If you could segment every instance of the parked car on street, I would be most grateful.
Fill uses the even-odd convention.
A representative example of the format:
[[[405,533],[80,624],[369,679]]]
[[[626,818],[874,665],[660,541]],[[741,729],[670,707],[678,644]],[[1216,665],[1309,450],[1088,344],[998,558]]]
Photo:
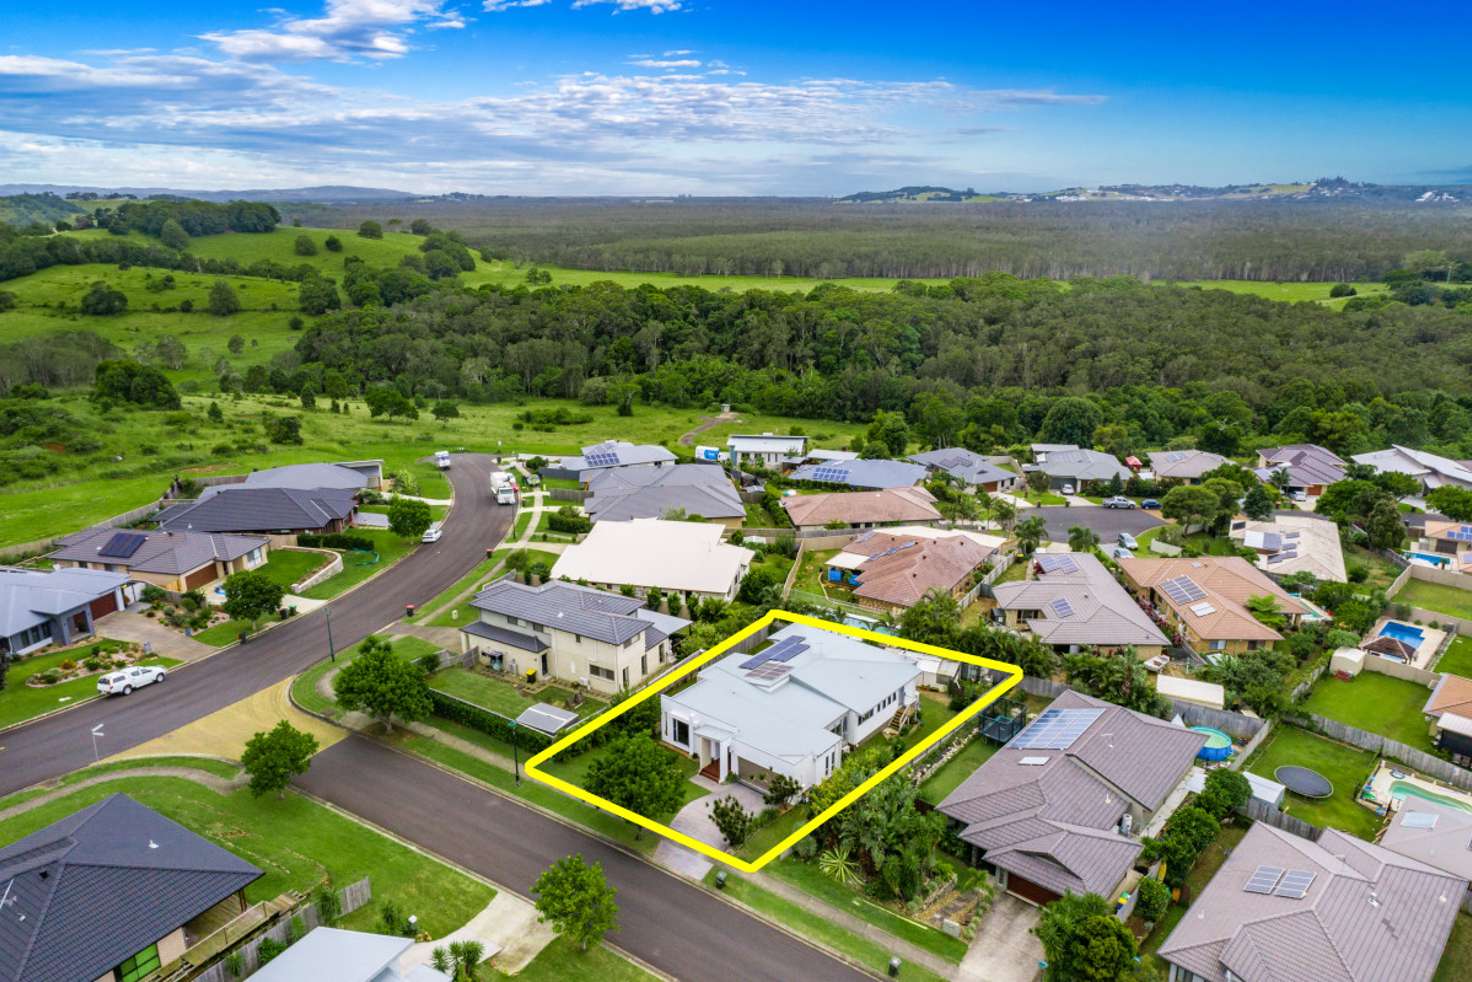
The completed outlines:
[[[1132,509],[1136,508],[1136,504],[1131,500],[1122,496],[1113,496],[1106,499],[1102,502],[1103,507],[1113,509]]]
[[[128,668],[99,677],[97,685],[99,694],[106,696],[114,694],[128,695],[135,689],[157,682],[163,682],[167,674],[164,668],[157,666],[133,666]]]
[[[442,529],[438,523],[433,524],[423,533],[421,541],[424,543],[433,543],[438,541],[442,536]]]
[[[1140,506],[1142,509],[1151,510],[1157,510],[1161,507],[1159,499],[1147,498],[1141,501]]]

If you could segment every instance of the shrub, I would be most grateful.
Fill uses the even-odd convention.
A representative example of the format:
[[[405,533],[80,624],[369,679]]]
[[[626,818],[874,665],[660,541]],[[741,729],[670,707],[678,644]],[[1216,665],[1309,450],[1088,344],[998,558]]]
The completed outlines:
[[[1169,889],[1159,880],[1152,877],[1146,877],[1140,881],[1137,887],[1137,898],[1135,913],[1143,920],[1149,922],[1158,922],[1168,906],[1170,898]]]
[[[329,927],[335,925],[341,916],[341,904],[339,896],[329,885],[319,886],[314,893],[313,902],[317,912],[320,923]]]
[[[433,714],[437,716],[478,730],[506,743],[514,743],[525,751],[536,752],[545,748],[549,742],[545,736],[523,727],[512,728],[508,718],[431,688],[429,694]]]
[[[592,523],[589,518],[578,513],[572,505],[565,505],[548,516],[548,526],[553,531],[576,534],[586,533],[591,529]]]
[[[58,670],[54,668],[41,673],[36,676],[37,681],[45,685],[54,685],[60,681],[60,674]]]
[[[288,945],[267,936],[261,942],[257,950],[257,956],[260,965],[264,965],[285,951]]]
[[[416,664],[427,674],[437,671],[439,667],[439,655],[436,653],[427,653],[416,659]]]

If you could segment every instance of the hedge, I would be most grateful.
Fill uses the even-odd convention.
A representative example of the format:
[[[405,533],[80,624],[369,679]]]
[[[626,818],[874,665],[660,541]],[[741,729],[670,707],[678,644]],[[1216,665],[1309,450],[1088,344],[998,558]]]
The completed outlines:
[[[512,743],[530,752],[540,751],[550,744],[550,739],[542,734],[524,727],[512,728],[510,719],[469,702],[431,688],[429,692],[435,715],[480,731],[505,742]]]
[[[376,546],[373,540],[365,536],[343,533],[312,534],[303,532],[297,536],[297,545],[308,548],[320,547],[349,550],[376,551]]]

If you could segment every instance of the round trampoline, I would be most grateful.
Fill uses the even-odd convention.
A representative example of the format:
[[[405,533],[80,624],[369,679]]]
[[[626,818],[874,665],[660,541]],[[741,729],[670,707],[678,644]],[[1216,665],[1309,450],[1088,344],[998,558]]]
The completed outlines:
[[[1295,765],[1284,765],[1275,769],[1274,777],[1290,791],[1303,797],[1316,799],[1329,798],[1333,793],[1333,785],[1328,779],[1312,769]]]

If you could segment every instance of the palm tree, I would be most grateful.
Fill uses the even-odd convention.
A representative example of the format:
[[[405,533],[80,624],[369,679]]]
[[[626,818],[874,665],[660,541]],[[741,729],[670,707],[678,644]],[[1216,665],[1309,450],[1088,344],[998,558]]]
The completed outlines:
[[[1254,618],[1265,625],[1272,628],[1281,628],[1286,622],[1286,618],[1279,610],[1277,599],[1268,593],[1263,595],[1250,596],[1247,600],[1245,605]]]
[[[856,887],[863,881],[856,863],[851,856],[851,850],[847,844],[841,844],[821,854],[818,859],[819,870],[847,887]]]
[[[1068,531],[1068,541],[1071,552],[1089,552],[1100,542],[1098,536],[1092,529],[1082,526],[1073,526]]]
[[[1045,525],[1042,518],[1033,516],[1017,524],[1015,533],[1024,555],[1030,555],[1036,551],[1045,534]]]

